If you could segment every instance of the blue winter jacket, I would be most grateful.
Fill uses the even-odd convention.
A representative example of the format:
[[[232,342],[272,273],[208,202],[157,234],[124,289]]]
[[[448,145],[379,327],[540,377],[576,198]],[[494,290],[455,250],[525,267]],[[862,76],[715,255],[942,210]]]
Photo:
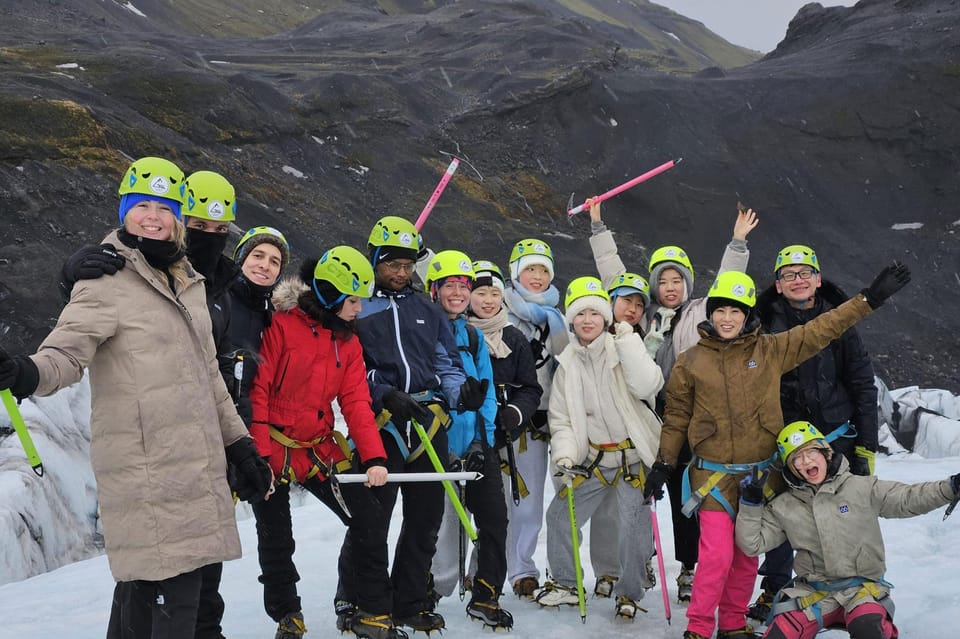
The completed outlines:
[[[382,395],[393,388],[412,394],[427,391],[440,392],[450,407],[455,407],[459,402],[459,389],[466,379],[461,360],[448,320],[439,307],[427,301],[409,287],[397,292],[378,288],[370,300],[365,301],[359,318],[359,335],[367,371],[367,378],[375,413],[382,411]]]
[[[449,450],[455,456],[462,457],[472,442],[480,439],[478,420],[478,414],[482,417],[488,445],[494,447],[495,421],[498,409],[493,378],[493,369],[488,349],[482,333],[478,329],[474,329],[477,335],[477,353],[475,359],[470,350],[469,338],[466,319],[462,316],[450,321],[466,375],[480,380],[487,379],[489,384],[485,400],[479,411],[450,411],[453,422],[447,433]]]

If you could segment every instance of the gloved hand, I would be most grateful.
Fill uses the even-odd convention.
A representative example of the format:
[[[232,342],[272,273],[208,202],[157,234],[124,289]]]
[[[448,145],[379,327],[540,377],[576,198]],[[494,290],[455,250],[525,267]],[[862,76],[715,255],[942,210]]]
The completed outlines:
[[[244,437],[225,448],[228,463],[236,467],[236,480],[233,488],[239,499],[255,504],[264,500],[268,492],[272,488],[273,474],[267,462],[257,451],[252,439],[248,437]]]
[[[769,469],[765,469],[760,473],[751,473],[740,481],[740,501],[747,505],[758,506],[762,504],[764,499],[764,487],[770,473]]]
[[[19,400],[26,398],[35,392],[39,384],[39,372],[37,367],[29,357],[21,355],[11,357],[0,348],[0,389],[10,389],[11,393]]]
[[[466,381],[460,386],[460,396],[459,403],[457,407],[457,411],[476,411],[480,409],[486,399],[489,383],[488,379],[479,380],[473,377],[467,377]]]
[[[875,453],[860,445],[856,445],[854,450],[855,454],[850,461],[850,469],[852,474],[863,476],[873,475],[875,466]]]
[[[485,455],[482,444],[479,440],[475,440],[470,445],[464,455],[462,466],[463,470],[469,472],[482,472],[485,461]]]
[[[951,486],[954,492],[954,494],[960,496],[960,472],[950,477]]]
[[[508,404],[499,409],[497,420],[498,430],[497,428],[498,440],[504,438],[504,433],[508,434],[511,441],[516,441],[519,437],[523,430],[523,416],[519,408],[512,404]],[[498,441],[498,446],[505,444],[505,438],[503,442]]]
[[[657,500],[663,500],[663,487],[669,479],[673,472],[673,468],[668,464],[660,462],[655,462],[646,478],[643,495],[645,501],[649,501],[652,497]]]
[[[615,338],[620,338],[634,333],[634,327],[625,321],[620,321],[615,324]]]
[[[396,425],[401,425],[407,423],[412,418],[425,426],[430,423],[431,419],[428,409],[418,402],[408,394],[397,389],[391,389],[382,396],[382,404],[391,414],[391,420]]]
[[[74,283],[80,280],[89,279],[96,279],[106,275],[112,275],[125,266],[125,257],[119,254],[113,244],[102,244],[100,245],[86,245],[67,258],[61,270],[60,290],[65,299],[69,299]]]
[[[869,287],[865,288],[862,292],[871,308],[875,310],[881,306],[888,298],[901,289],[910,281],[911,277],[909,267],[895,260],[893,263],[887,266],[878,274]]]
[[[658,331],[652,330],[647,332],[643,339],[644,345],[651,358],[655,358],[664,341],[664,335]]]

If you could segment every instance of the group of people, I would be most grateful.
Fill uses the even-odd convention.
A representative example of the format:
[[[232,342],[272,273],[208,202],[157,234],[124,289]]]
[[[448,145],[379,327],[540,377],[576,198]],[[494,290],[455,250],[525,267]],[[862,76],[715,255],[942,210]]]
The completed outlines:
[[[403,639],[407,628],[431,633],[446,626],[436,604],[459,587],[469,617],[493,629],[513,627],[513,617],[500,603],[504,586],[544,607],[583,603],[575,531],[589,521],[595,598],[613,598],[616,615],[633,620],[646,591],[656,585],[651,503],[670,493],[679,601],[688,602],[686,639],[757,637],[746,615],[768,622],[767,638],[808,639],[823,627],[842,623],[856,639],[896,638],[877,516],[903,517],[931,510],[960,496],[960,477],[913,486],[880,481],[873,475],[877,428],[872,365],[853,326],[910,281],[907,268],[895,262],[850,300],[822,277],[816,253],[807,246],[789,245],[775,257],[774,283],[761,294],[748,274],[747,236],[758,223],[752,210],[741,210],[708,296],[695,300],[693,263],[680,246],[665,246],[651,253],[648,279],[624,266],[596,201],[590,201],[591,246],[598,274],[570,280],[561,306],[549,244],[531,237],[514,244],[506,274],[491,260],[427,248],[416,226],[400,216],[384,216],[373,225],[365,251],[338,245],[303,263],[299,275],[279,281],[292,256],[282,232],[258,225],[243,235],[229,260],[224,253],[231,223],[236,221],[236,191],[225,177],[203,169],[187,176],[169,160],[147,156],[130,165],[120,186],[119,230],[66,260],[60,285],[68,301],[54,329],[33,356],[0,356],[0,385],[19,397],[46,395],[79,380],[88,367],[92,389],[91,450],[109,563],[116,582],[108,638],[222,638],[221,562],[240,555],[233,505],[237,498],[252,502],[265,611],[277,624],[276,639],[294,639],[305,634],[290,508],[290,485],[297,484],[327,505],[345,525],[334,604],[337,628],[367,639]],[[402,493],[402,524],[391,565],[386,535],[398,493]],[[477,473],[460,482],[402,481],[404,473]],[[545,521],[550,579],[543,580],[533,557]],[[761,596],[751,607],[760,553],[766,553]],[[338,482],[337,473],[362,473],[363,483]],[[543,513],[548,476],[556,492]],[[335,429],[335,402],[347,431]]]

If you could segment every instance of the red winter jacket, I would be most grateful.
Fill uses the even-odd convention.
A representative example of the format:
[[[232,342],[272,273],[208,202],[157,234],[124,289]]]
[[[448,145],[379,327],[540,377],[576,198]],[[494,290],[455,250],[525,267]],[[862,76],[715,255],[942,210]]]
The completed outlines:
[[[337,400],[362,462],[386,456],[372,410],[361,346],[357,337],[338,338],[297,306],[289,311],[274,314],[270,325],[264,333],[260,351],[260,362],[250,395],[253,416],[251,432],[259,452],[267,459],[278,478],[284,473],[285,461],[297,481],[308,479],[318,460],[324,464],[344,460],[345,456],[333,438],[334,420],[331,402]],[[287,447],[270,436],[271,425],[303,447]]]

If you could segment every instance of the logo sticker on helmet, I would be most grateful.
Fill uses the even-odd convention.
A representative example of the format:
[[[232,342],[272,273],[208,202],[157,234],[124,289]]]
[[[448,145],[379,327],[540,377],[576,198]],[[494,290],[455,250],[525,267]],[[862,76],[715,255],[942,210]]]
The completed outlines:
[[[150,180],[149,187],[152,192],[158,195],[164,195],[168,193],[170,189],[170,185],[167,179],[162,176],[156,176]]]
[[[533,249],[536,253],[540,253],[542,254],[546,252],[545,246],[541,243],[537,243],[533,245]]]
[[[399,242],[404,246],[408,247],[412,244],[413,240],[412,236],[409,233],[405,232],[399,235]]]
[[[794,446],[798,446],[803,443],[804,439],[803,434],[799,432],[795,432],[790,435],[790,443]]]
[[[220,201],[214,201],[209,204],[208,203],[207,212],[210,217],[214,219],[219,219],[225,215],[225,211],[223,205]]]
[[[732,289],[732,294],[739,298],[745,296],[746,292],[745,287],[741,284],[735,284]]]
[[[791,253],[790,258],[791,262],[796,263],[802,263],[804,258],[803,254],[800,251]]]
[[[465,273],[469,273],[472,269],[472,265],[469,261],[461,260],[458,265],[461,272]]]

